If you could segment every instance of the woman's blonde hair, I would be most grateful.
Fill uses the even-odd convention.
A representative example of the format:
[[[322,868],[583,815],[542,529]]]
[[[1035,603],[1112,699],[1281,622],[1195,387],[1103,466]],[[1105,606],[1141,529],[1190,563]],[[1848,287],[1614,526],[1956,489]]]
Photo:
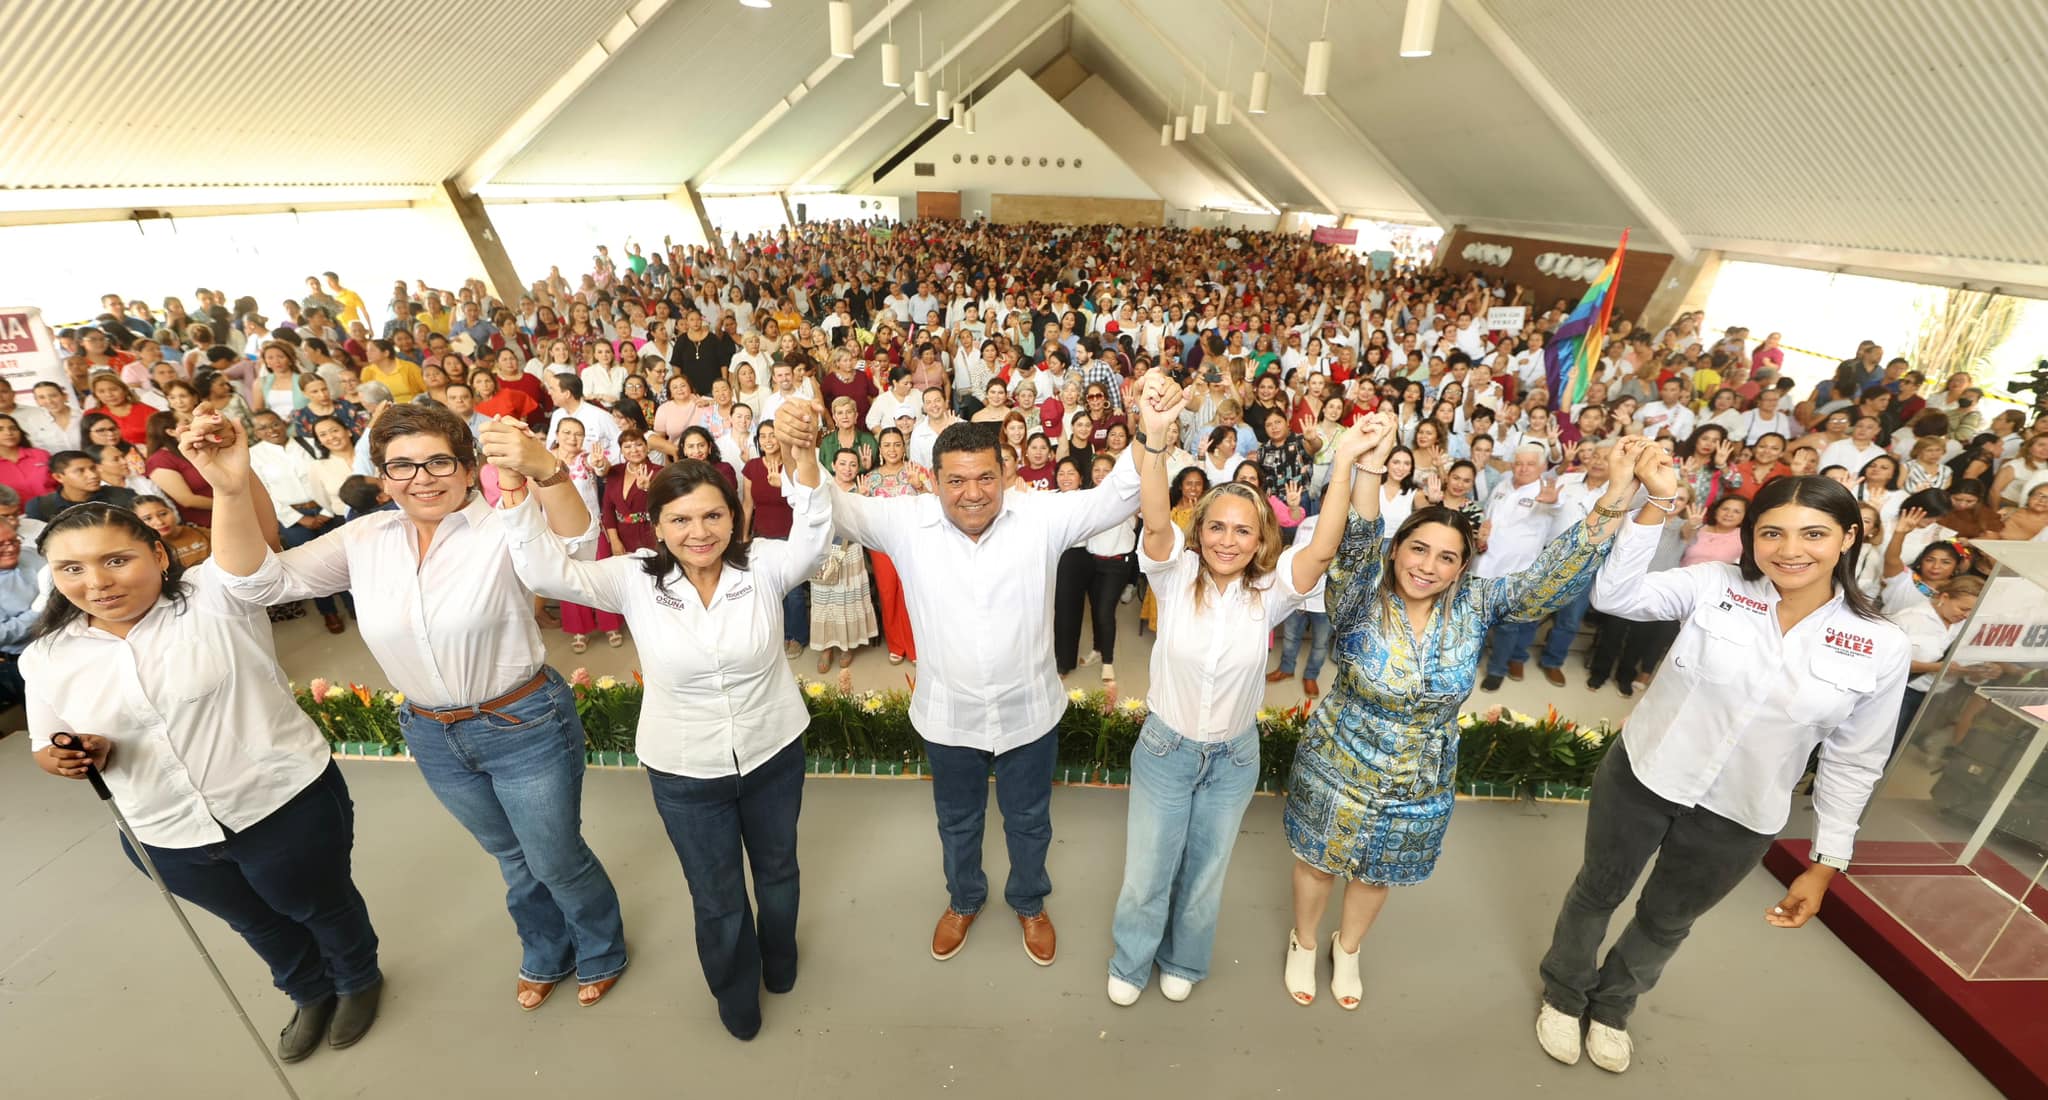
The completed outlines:
[[[1243,570],[1242,579],[1247,586],[1252,586],[1274,570],[1283,548],[1280,526],[1269,501],[1254,487],[1244,483],[1232,481],[1220,484],[1206,492],[1194,506],[1188,528],[1195,545],[1191,547],[1200,558],[1200,543],[1205,521],[1214,505],[1225,495],[1251,503],[1258,517],[1259,531],[1259,548]],[[1206,560],[1202,560],[1195,579],[1194,603],[1199,611],[1205,604],[1207,589],[1204,583],[1211,576]]]

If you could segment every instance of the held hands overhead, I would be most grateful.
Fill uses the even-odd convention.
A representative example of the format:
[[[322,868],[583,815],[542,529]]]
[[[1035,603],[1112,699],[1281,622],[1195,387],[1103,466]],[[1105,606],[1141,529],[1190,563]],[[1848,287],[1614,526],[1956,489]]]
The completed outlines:
[[[560,461],[547,447],[544,439],[515,417],[500,416],[484,426],[479,433],[482,454],[486,461],[500,470],[500,486],[506,490],[515,491],[523,487],[526,480],[542,480],[552,475]]]
[[[238,423],[213,408],[209,402],[195,407],[193,419],[179,438],[178,449],[201,473],[218,494],[232,494],[246,490],[251,471],[247,439]]]

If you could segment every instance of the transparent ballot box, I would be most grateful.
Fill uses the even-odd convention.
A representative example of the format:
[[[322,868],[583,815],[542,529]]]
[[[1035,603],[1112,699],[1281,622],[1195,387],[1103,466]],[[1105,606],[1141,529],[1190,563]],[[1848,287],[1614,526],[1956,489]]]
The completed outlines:
[[[1995,563],[1994,573],[1914,714],[1862,819],[1848,879],[1966,981],[2048,980],[2048,744],[2048,542],[1978,541],[1973,545]]]

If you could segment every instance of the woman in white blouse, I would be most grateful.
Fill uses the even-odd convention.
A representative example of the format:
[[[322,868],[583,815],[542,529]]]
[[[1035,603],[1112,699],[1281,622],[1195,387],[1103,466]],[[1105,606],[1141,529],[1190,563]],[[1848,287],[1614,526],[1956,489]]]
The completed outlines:
[[[376,933],[350,873],[354,816],[346,784],[321,736],[297,705],[279,669],[265,609],[234,598],[219,567],[208,561],[188,575],[157,534],[127,509],[91,502],[68,509],[44,529],[38,543],[55,588],[21,661],[32,747],[38,764],[52,775],[81,780],[96,765],[171,893],[227,921],[269,966],[273,982],[296,1006],[277,1044],[280,1061],[299,1062],[326,1040],[338,1048],[354,1044],[374,1021],[381,986]],[[79,746],[58,749],[51,738],[72,732]],[[239,509],[254,528],[255,512],[246,498]]]
[[[1256,724],[1271,630],[1318,590],[1347,525],[1335,519],[1321,526],[1313,540],[1283,551],[1279,523],[1264,497],[1248,486],[1227,482],[1206,493],[1192,516],[1194,547],[1170,516],[1166,447],[1136,445],[1143,530],[1138,559],[1157,596],[1159,636],[1152,651],[1148,716],[1132,755],[1125,873],[1115,912],[1107,994],[1116,1005],[1134,1004],[1157,964],[1162,995],[1179,1002],[1207,975],[1228,859],[1260,774],[1260,741]],[[1390,412],[1363,419],[1338,442],[1324,508],[1349,509],[1357,460],[1396,431]],[[1161,387],[1150,380],[1139,406],[1146,441],[1169,439],[1186,397],[1160,404]]]
[[[617,350],[608,339],[592,343],[589,347],[590,361],[580,374],[584,387],[584,397],[608,408],[618,401],[628,372],[617,360]]]
[[[831,534],[831,497],[820,489],[815,447],[803,445],[797,422],[818,416],[808,403],[796,398],[785,404],[776,435],[787,458],[781,489],[797,518],[787,540],[750,540],[742,533],[739,494],[719,469],[688,459],[664,466],[649,489],[647,510],[654,518],[656,547],[600,562],[577,561],[548,528],[556,502],[547,500],[548,520],[530,504],[507,511],[515,567],[536,593],[622,614],[637,638],[670,641],[642,649],[647,687],[635,748],[649,775],[656,806],[682,864],[691,894],[699,959],[725,1028],[738,1039],[752,1039],[761,1026],[759,991],[789,992],[796,980],[798,899],[797,828],[805,767],[801,740],[810,716],[782,650],[783,596],[818,568]],[[758,916],[750,908],[745,884],[751,870]]]
[[[1625,1072],[1633,1054],[1626,1021],[1700,918],[1731,893],[1754,868],[1788,819],[1795,786],[1818,748],[1812,863],[1763,918],[1777,928],[1799,928],[1816,915],[1833,875],[1848,866],[1860,817],[1886,764],[1909,674],[1910,642],[1855,585],[1853,549],[1864,536],[1858,507],[1848,490],[1826,477],[1780,476],[1758,490],[1741,533],[1741,563],[1711,562],[1649,573],[1679,482],[1663,450],[1646,448],[1636,468],[1648,501],[1624,528],[1597,579],[1592,605],[1613,617],[1682,623],[1663,667],[1602,762],[1593,784],[1582,868],[1568,890],[1540,969],[1544,992],[1535,1027],[1540,1044],[1554,1059],[1573,1065],[1584,1051],[1603,1070]],[[1656,861],[1630,923],[1600,960],[1610,918],[1654,857]]]
[[[370,430],[369,451],[383,491],[399,508],[360,517],[332,534],[277,555],[264,545],[245,497],[252,492],[243,442],[213,411],[196,416],[184,448],[214,489],[213,557],[235,595],[261,606],[347,591],[353,595],[363,639],[391,684],[405,696],[398,721],[423,780],[499,865],[522,950],[514,999],[523,1010],[537,1010],[562,980],[577,976],[579,1004],[596,1004],[628,964],[617,891],[581,835],[580,809],[587,748],[573,693],[546,661],[529,592],[512,570],[506,521],[476,491],[478,459],[469,425],[439,405],[395,405],[383,410]],[[520,475],[500,476],[500,492],[519,500],[532,480],[550,505],[549,520],[565,538],[586,538],[591,523],[568,472],[523,425],[507,420],[484,427],[485,444],[517,457]],[[218,444],[194,446],[198,439],[226,435]]]

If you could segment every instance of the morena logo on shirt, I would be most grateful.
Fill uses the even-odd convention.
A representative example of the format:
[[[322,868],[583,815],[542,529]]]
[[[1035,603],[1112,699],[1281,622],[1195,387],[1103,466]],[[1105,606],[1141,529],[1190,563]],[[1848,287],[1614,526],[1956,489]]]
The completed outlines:
[[[1829,647],[1845,652],[1858,655],[1869,655],[1874,653],[1874,641],[1867,637],[1847,633],[1830,627],[1825,633],[1825,642]]]
[[[1765,601],[1737,592],[1732,589],[1723,589],[1727,600],[1723,606],[1727,607],[1731,605],[1740,607],[1751,612],[1760,614],[1769,612],[1769,606]]]

